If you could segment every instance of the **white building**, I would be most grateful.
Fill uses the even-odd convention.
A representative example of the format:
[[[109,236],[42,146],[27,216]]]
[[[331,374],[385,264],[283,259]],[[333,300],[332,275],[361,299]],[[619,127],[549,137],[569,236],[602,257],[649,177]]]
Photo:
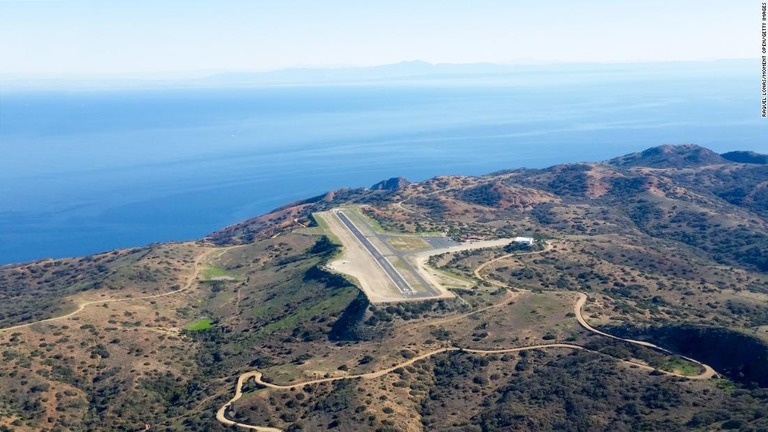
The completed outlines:
[[[532,238],[528,237],[515,237],[513,241],[516,244],[523,244],[529,246],[533,246],[535,242],[536,241]]]

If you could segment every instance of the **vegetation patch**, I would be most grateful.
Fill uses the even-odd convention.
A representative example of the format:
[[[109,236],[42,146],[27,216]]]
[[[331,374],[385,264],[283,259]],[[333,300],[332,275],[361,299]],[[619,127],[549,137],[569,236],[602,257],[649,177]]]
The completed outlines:
[[[194,322],[184,327],[185,330],[192,331],[199,331],[206,330],[212,328],[214,325],[214,321],[208,318],[204,318]]]
[[[699,365],[680,357],[673,357],[659,365],[659,369],[687,376],[695,376],[700,374],[703,372],[703,368]]]
[[[201,274],[203,280],[212,280],[218,278],[232,277],[232,275],[228,273],[226,269],[216,266],[209,266],[203,269]]]

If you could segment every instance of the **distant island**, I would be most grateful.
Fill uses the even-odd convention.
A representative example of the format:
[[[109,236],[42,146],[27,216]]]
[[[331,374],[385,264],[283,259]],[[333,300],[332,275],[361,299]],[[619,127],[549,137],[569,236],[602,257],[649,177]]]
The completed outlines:
[[[619,79],[656,77],[663,72],[667,78],[684,77],[694,70],[701,74],[742,74],[746,70],[751,70],[754,59],[726,59],[707,61],[671,61],[619,63],[567,63],[521,62],[507,64],[489,63],[434,63],[418,60],[371,66],[323,67],[307,67],[257,71],[226,71],[216,72],[101,75],[26,75],[0,74],[0,81],[6,91],[41,88],[96,89],[120,88],[127,89],[194,88],[238,88],[271,85],[313,85],[378,83],[437,82],[441,80],[460,81],[482,80],[485,84],[503,82],[513,84],[537,76],[540,83],[555,77],[579,81],[597,74],[606,79]]]

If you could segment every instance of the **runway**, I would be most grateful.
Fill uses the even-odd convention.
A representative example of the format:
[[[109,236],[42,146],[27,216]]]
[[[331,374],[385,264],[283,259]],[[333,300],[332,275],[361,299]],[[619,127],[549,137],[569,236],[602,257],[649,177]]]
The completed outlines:
[[[390,278],[402,295],[409,296],[416,294],[416,290],[411,287],[403,277],[381,253],[343,212],[339,210],[334,212],[335,214],[363,246]]]

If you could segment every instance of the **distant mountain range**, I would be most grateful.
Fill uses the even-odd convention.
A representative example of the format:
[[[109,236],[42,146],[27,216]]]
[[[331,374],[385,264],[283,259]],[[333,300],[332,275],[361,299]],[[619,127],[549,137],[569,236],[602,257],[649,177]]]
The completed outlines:
[[[3,90],[67,87],[84,88],[147,88],[170,87],[176,88],[219,87],[240,87],[247,86],[396,82],[431,80],[480,80],[484,82],[499,80],[509,83],[528,82],[534,78],[539,82],[545,82],[555,77],[562,79],[580,79],[584,77],[599,77],[603,79],[655,77],[688,77],[738,75],[745,76],[754,70],[756,59],[730,59],[725,60],[604,64],[600,63],[538,64],[534,63],[510,64],[479,63],[453,64],[442,63],[436,64],[419,60],[367,67],[313,67],[291,68],[269,71],[223,72],[208,72],[108,75],[83,75],[77,76],[0,74],[0,82]]]
[[[545,79],[547,75],[574,75],[605,74],[616,76],[696,74],[713,72],[720,73],[729,73],[743,71],[754,62],[750,60],[724,60],[701,62],[667,62],[612,64],[586,63],[558,64],[509,64],[479,63],[457,64],[435,64],[417,60],[384,65],[367,67],[315,68],[297,68],[263,72],[220,73],[199,81],[211,84],[323,83],[395,81],[433,79],[489,79],[514,78],[533,74]]]

